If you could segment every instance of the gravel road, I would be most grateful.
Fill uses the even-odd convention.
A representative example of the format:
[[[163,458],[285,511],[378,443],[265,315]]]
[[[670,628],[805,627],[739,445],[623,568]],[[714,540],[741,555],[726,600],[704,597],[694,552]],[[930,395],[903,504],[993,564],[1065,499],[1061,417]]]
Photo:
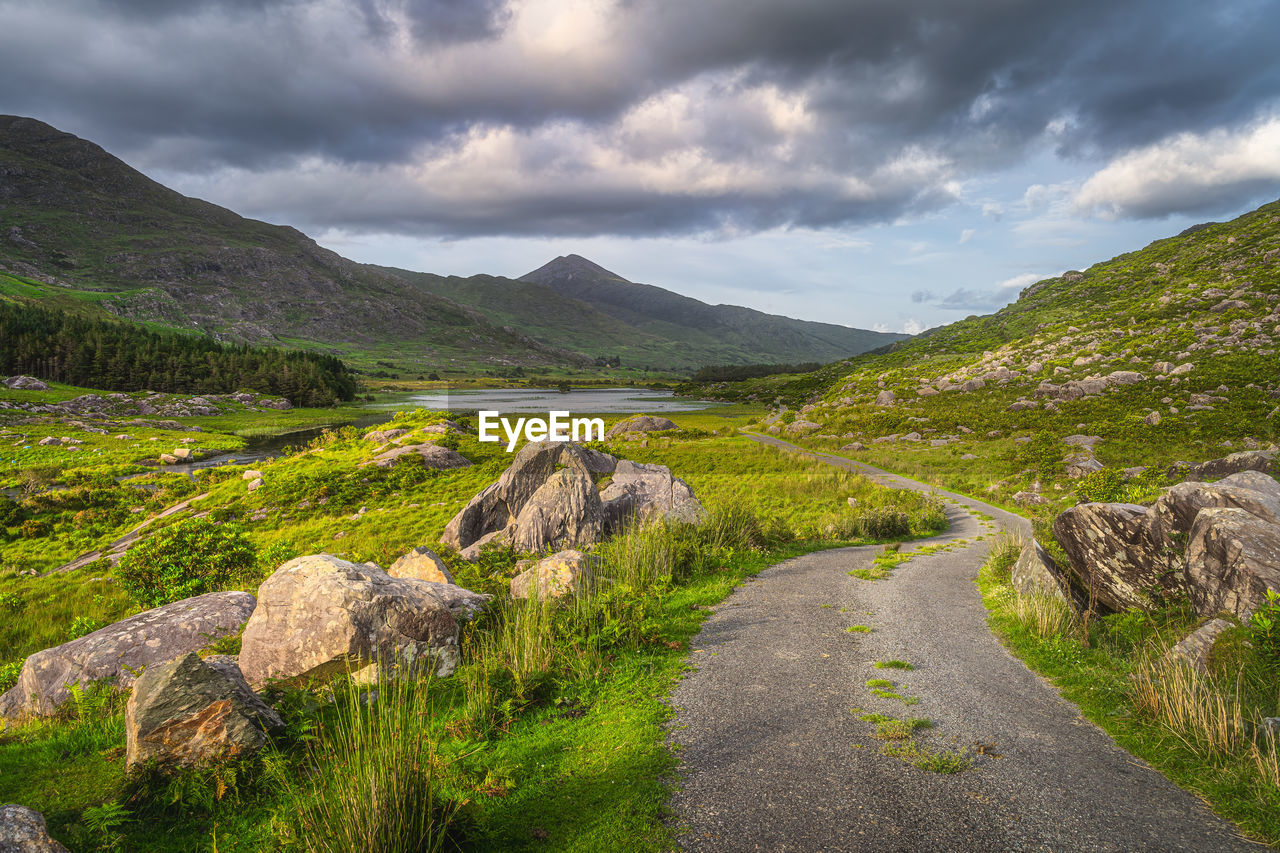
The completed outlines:
[[[988,628],[975,580],[995,527],[1029,533],[1025,519],[970,499],[939,491],[948,500],[949,532],[923,544],[956,542],[952,549],[902,563],[885,581],[859,580],[846,572],[870,565],[878,547],[848,548],[811,554],[770,567],[720,604],[692,645],[693,670],[674,691],[671,735],[683,762],[671,820],[688,851],[1256,851],[1268,849],[1240,838],[1232,825],[1214,816],[1205,805],[1126,752],[1004,649]],[[881,752],[872,724],[859,719],[853,708],[898,717],[923,717],[935,725],[915,739],[934,750],[965,751],[974,758],[972,770],[950,775],[927,772]],[[927,486],[838,457],[819,457],[892,486],[932,490]],[[902,696],[919,697],[916,705],[874,696],[864,682],[875,677],[892,680]],[[875,669],[875,661],[911,661],[913,671]],[[848,633],[853,624],[869,625],[872,633]],[[751,437],[781,447],[778,439]],[[987,523],[969,510],[992,516]]]

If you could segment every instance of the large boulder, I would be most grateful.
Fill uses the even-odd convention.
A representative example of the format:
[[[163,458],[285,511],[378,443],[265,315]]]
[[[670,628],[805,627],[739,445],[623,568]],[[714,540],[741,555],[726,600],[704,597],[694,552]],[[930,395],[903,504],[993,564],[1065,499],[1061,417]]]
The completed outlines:
[[[452,674],[458,662],[459,621],[472,618],[486,606],[488,597],[456,586],[406,578],[393,578],[374,564],[355,564],[324,553],[296,558],[282,565],[259,587],[257,609],[245,627],[239,664],[249,684],[257,690],[271,681],[296,683],[351,672],[364,680],[430,671],[441,676]]]
[[[1087,604],[1080,593],[1073,587],[1056,562],[1038,542],[1031,540],[1024,544],[1018,559],[1011,571],[1011,584],[1016,591],[1024,595],[1047,595],[1073,605],[1080,609]]]
[[[633,462],[629,460],[620,460],[617,464],[610,482],[600,496],[603,503],[606,523],[610,531],[617,530],[630,519],[644,519],[657,515],[673,515],[693,521],[702,514],[702,506],[691,489],[682,479],[674,477],[666,466]]]
[[[1268,522],[1240,508],[1208,508],[1200,511],[1191,530],[1186,553],[1186,572],[1189,598],[1200,615],[1215,615],[1224,611],[1245,619],[1264,601],[1267,589],[1280,590],[1280,525]]]
[[[540,552],[548,547],[567,548],[594,544],[603,538],[605,527],[602,500],[591,477],[584,471],[570,466],[555,472],[526,502],[508,529],[507,540],[516,551]]]
[[[27,375],[17,375],[5,379],[2,384],[7,388],[14,390],[22,390],[45,391],[49,390],[49,386],[41,380]]]
[[[0,716],[51,715],[71,697],[69,685],[85,686],[96,681],[112,678],[117,689],[126,689],[132,686],[139,671],[146,666],[163,662],[176,655],[201,650],[220,637],[238,632],[255,610],[255,597],[245,592],[216,592],[182,600],[135,615],[65,644],[33,654],[26,659],[16,685],[0,697]]]
[[[44,817],[38,812],[17,804],[7,804],[0,807],[0,853],[68,853],[67,848],[49,836]]]
[[[1217,479],[1245,471],[1254,471],[1280,474],[1280,454],[1275,450],[1247,450],[1216,459],[1197,464],[1177,463],[1169,469],[1169,475],[1191,480]]]
[[[1181,551],[1199,513],[1205,508],[1238,508],[1273,524],[1280,524],[1280,483],[1268,475],[1252,470],[1230,475],[1215,483],[1183,482],[1168,489],[1149,510],[1146,525],[1148,533],[1157,544],[1174,551]]]
[[[137,681],[126,707],[126,766],[129,771],[141,764],[163,767],[205,767],[253,753],[267,746],[271,735],[283,731],[282,718],[250,689],[234,659],[223,656],[202,660],[197,654],[190,653],[148,668]]]
[[[403,458],[409,459],[420,458],[424,467],[442,470],[470,467],[473,463],[457,451],[431,443],[423,443],[392,448],[376,455],[361,465],[375,465],[382,468],[390,468]]]
[[[435,552],[425,547],[418,547],[398,558],[386,572],[391,576],[397,578],[407,578],[452,585],[454,580],[446,564]]]
[[[1131,608],[1150,609],[1166,599],[1182,595],[1184,587],[1184,577],[1180,562],[1168,554],[1145,534],[1146,508],[1138,505],[1117,503],[1089,503],[1073,507],[1060,514],[1053,523],[1053,533],[1068,557],[1071,572],[1089,594],[1091,600],[1109,610],[1122,611]]]
[[[606,433],[606,438],[613,438],[629,432],[655,432],[675,429],[679,428],[674,422],[664,417],[648,415],[638,415],[620,421]]]
[[[483,538],[502,531],[512,523],[535,493],[561,468],[575,469],[587,474],[592,481],[612,473],[617,463],[616,458],[569,442],[528,442],[516,453],[511,464],[498,480],[477,494],[446,526],[441,541],[461,551],[476,544]]]
[[[511,596],[516,599],[539,598],[559,598],[577,593],[590,584],[593,578],[592,568],[596,560],[580,551],[571,549],[562,551],[539,561],[513,578],[510,583]]]

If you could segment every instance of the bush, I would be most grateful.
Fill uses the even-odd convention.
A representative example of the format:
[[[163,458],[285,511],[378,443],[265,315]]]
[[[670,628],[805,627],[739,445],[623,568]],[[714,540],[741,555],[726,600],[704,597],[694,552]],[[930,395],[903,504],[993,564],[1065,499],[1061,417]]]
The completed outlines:
[[[1280,595],[1271,589],[1266,591],[1266,601],[1252,615],[1249,622],[1249,634],[1254,653],[1260,661],[1274,672],[1280,673]]]
[[[207,519],[188,519],[158,532],[126,552],[114,572],[122,588],[139,606],[154,607],[217,589],[239,574],[253,568],[256,561],[256,549],[234,525],[220,525]]]

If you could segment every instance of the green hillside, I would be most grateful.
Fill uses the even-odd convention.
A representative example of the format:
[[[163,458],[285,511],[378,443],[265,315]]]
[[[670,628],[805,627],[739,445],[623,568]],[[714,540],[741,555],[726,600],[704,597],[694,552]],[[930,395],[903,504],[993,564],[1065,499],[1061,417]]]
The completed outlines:
[[[181,195],[149,179],[94,144],[28,118],[0,116],[0,235],[0,273],[5,273],[0,293],[10,300],[29,300],[213,335],[224,341],[324,348],[343,354],[391,353],[421,369],[472,369],[477,367],[582,363],[582,357],[541,346],[517,333],[495,328],[475,312],[417,288],[379,268],[357,264],[321,247],[295,229],[254,221],[209,203]]]

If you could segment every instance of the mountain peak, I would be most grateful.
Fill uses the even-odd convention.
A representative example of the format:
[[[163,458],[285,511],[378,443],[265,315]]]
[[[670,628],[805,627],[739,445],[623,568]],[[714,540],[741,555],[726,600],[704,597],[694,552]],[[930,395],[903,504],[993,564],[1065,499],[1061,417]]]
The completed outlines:
[[[629,283],[628,280],[586,258],[576,254],[569,254],[560,256],[535,270],[520,276],[518,280],[546,284],[552,281],[577,280],[577,281],[606,280]]]

